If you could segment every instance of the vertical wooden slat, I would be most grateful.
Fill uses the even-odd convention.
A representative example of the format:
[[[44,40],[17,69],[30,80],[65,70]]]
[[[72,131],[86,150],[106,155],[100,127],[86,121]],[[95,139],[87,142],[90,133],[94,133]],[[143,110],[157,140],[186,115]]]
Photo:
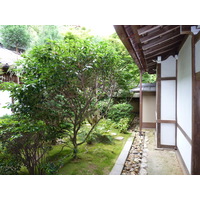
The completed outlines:
[[[176,83],[175,88],[176,86],[175,91],[175,121],[176,119],[175,128],[175,144],[177,150],[177,86],[178,82],[177,84],[178,78],[178,60],[176,60]]]
[[[142,72],[140,72],[140,117],[139,115],[140,119],[140,134],[142,134],[142,122],[143,120],[142,121],[143,116],[143,112],[142,114],[143,110],[143,102],[142,87]]]
[[[157,82],[156,93],[157,109],[157,119],[155,120],[160,119],[161,119],[161,64],[157,64]],[[156,129],[157,135],[157,146],[159,149],[161,145],[160,130],[160,123],[157,122],[157,131]]]
[[[194,175],[200,175],[200,81],[196,78],[195,67],[195,57],[197,53],[196,51],[195,53],[195,44],[194,35],[192,38],[192,154],[191,173]]]

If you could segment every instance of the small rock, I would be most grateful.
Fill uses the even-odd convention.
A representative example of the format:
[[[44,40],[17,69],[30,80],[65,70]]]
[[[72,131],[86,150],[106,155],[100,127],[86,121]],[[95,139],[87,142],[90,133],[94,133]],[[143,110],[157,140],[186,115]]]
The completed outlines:
[[[134,171],[134,168],[132,168],[131,167],[130,172]]]
[[[146,163],[142,163],[141,166],[141,168],[147,168],[147,164]]]
[[[137,158],[136,158],[133,160],[137,163],[139,163],[139,159]]]
[[[119,137],[115,137],[115,139],[120,141],[124,139],[124,137],[120,136]]]
[[[118,134],[116,133],[112,133],[109,135],[115,136]]]
[[[139,174],[142,175],[147,175],[147,171],[143,168],[141,168]]]

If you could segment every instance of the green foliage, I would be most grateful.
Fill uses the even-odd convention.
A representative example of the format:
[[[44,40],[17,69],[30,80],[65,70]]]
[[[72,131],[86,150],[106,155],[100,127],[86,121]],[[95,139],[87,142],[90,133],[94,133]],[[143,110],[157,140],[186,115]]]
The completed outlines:
[[[42,163],[40,166],[40,167],[42,170],[43,171],[44,171],[46,175],[53,175],[57,173],[59,169],[60,165],[59,161],[57,164],[56,164],[52,162],[48,162],[46,163]]]
[[[0,161],[0,175],[17,175],[19,172],[22,164],[21,162],[19,158],[18,160],[18,158],[8,154],[3,154],[2,156],[1,154]]]
[[[117,54],[120,58],[120,67],[118,75],[117,73],[118,92],[117,96],[127,96],[130,94],[130,90],[138,85],[140,80],[140,75],[138,67],[137,67],[132,58],[125,47],[124,46],[119,38],[115,32],[114,34],[110,36],[108,40],[110,43],[110,45],[115,46],[115,51],[116,49]]]
[[[54,25],[46,25],[42,26],[41,30],[38,35],[38,40],[36,41],[36,45],[42,45],[48,42],[48,40],[54,40],[54,41],[58,40],[62,38],[60,34],[59,35],[58,27]]]
[[[125,103],[121,103],[119,104],[115,104],[112,106],[111,107],[108,113],[108,118],[118,123],[121,120],[119,119],[125,118],[129,118],[130,120],[132,116],[133,106],[129,104]]]
[[[116,122],[113,123],[113,127],[117,129],[119,129],[120,133],[128,134],[126,133],[128,133],[128,129],[130,126],[130,119],[128,118],[121,118],[119,122],[116,123]]]
[[[86,119],[94,114],[98,109],[97,103],[104,98],[112,98],[116,87],[116,75],[120,64],[120,60],[116,53],[114,48],[106,41],[101,41],[97,42],[94,38],[83,39],[78,37],[70,38],[66,37],[64,41],[50,41],[46,44],[41,46],[36,46],[26,55],[24,55],[24,60],[20,63],[23,67],[21,74],[22,85],[14,85],[11,91],[11,96],[15,99],[15,104],[11,106],[15,113],[25,115],[35,120],[43,120],[48,126],[55,130],[54,134],[66,135],[74,145],[75,153],[78,146],[84,143],[91,132],[101,118],[98,118],[91,128],[86,136],[82,141],[78,142],[77,138],[79,134],[81,126]]]
[[[10,115],[6,115],[8,114],[1,116],[0,119],[9,119],[13,117]]]
[[[45,173],[40,167],[41,163],[45,162],[45,157],[46,153],[50,150],[50,146],[48,143],[48,139],[47,128],[45,124],[41,121],[34,122],[27,118],[22,119],[18,119],[13,116],[12,118],[6,119],[0,121],[0,140],[2,143],[2,147],[5,154],[8,154],[14,157],[24,165],[28,170],[30,174],[41,174]]]
[[[112,144],[113,142],[113,137],[106,132],[98,130],[97,128],[88,138],[87,140],[87,144],[99,143],[108,144]]]
[[[97,105],[99,111],[101,115],[106,116],[107,112],[108,112],[108,108],[113,105],[113,99],[102,99],[104,100],[100,100]]]
[[[154,83],[156,80],[156,74],[149,74],[146,72],[145,72],[142,77],[142,82],[145,83]]]
[[[95,136],[95,141],[100,143],[107,144],[111,144],[113,141],[113,137],[110,135],[98,133],[96,133]]]
[[[1,41],[4,46],[4,47],[9,48],[13,47],[17,49],[15,50],[18,51],[18,48],[25,49],[27,48],[30,42],[30,35],[28,31],[27,26],[23,25],[2,25],[2,28],[0,29],[1,33]]]

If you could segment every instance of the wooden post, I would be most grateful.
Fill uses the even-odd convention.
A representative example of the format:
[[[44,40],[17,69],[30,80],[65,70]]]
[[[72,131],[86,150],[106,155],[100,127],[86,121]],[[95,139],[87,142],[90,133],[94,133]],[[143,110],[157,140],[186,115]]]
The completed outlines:
[[[194,175],[200,175],[200,133],[200,100],[199,102],[200,96],[200,82],[199,75],[200,73],[195,73],[195,57],[198,53],[199,52],[195,52],[195,46],[194,35],[192,38],[192,85],[193,89],[192,91],[193,95],[192,100],[192,159],[191,174]]]
[[[140,71],[140,115],[139,113],[140,122],[139,129],[140,127],[139,132],[140,130],[140,136],[142,133],[142,123],[143,113],[142,115],[143,109],[143,103],[142,88],[142,71]]]

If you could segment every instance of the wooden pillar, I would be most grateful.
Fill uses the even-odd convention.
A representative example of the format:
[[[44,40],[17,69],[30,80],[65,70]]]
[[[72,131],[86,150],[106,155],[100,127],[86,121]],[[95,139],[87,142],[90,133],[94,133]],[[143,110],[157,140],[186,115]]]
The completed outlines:
[[[140,126],[139,124],[140,131],[139,129],[141,135],[142,133],[142,125],[143,111],[143,102],[142,87],[142,73],[140,70],[140,112],[139,116],[140,120]]]
[[[161,119],[161,65],[159,62],[157,65],[157,79],[156,83],[157,81],[156,88],[156,106],[157,104],[156,112],[157,114],[156,119],[157,127],[156,125],[157,141],[157,147],[160,148],[161,146],[161,138],[160,133],[161,135],[160,130],[160,123],[157,121]]]
[[[192,159],[191,174],[196,175],[200,175],[200,72],[195,73],[195,55],[196,57],[199,53],[200,52],[195,52],[195,44],[194,35],[192,38],[192,89],[193,87],[192,94],[192,105],[193,103],[192,110]]]

